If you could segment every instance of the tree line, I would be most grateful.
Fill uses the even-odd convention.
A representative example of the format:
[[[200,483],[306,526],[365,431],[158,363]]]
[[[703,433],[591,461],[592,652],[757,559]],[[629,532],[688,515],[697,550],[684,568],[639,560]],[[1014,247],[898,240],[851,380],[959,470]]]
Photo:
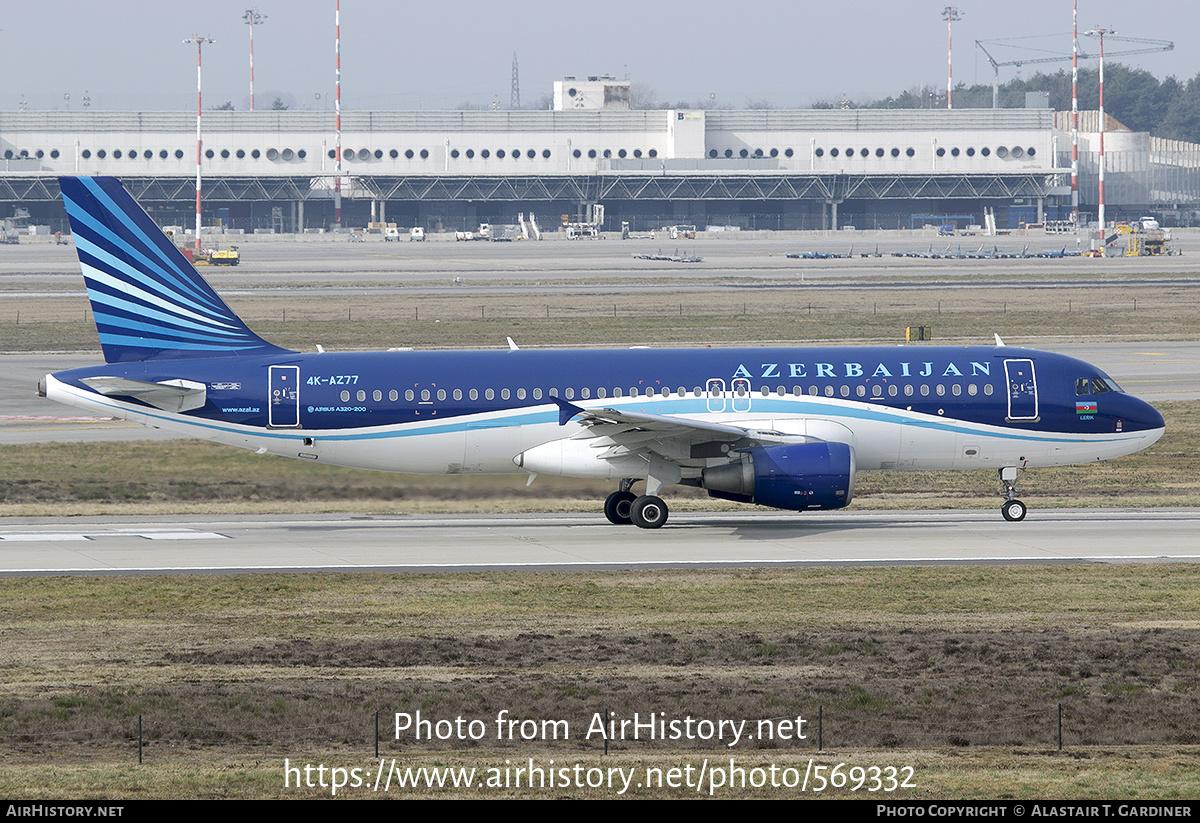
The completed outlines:
[[[1105,65],[1105,112],[1132,130],[1150,133],[1159,137],[1200,143],[1200,73],[1183,83],[1170,75],[1161,81],[1148,71],[1117,63]],[[1016,79],[1000,84],[997,101],[1000,108],[1024,108],[1026,92],[1048,92],[1050,108],[1060,111],[1071,111],[1072,84],[1070,70],[1064,69],[1052,74],[1038,73],[1027,79]],[[916,86],[900,94],[872,101],[822,100],[814,104],[814,108],[928,108],[945,106],[945,87]],[[993,88],[991,84],[960,85],[954,88],[953,103],[956,108],[991,108],[993,104]],[[1099,79],[1097,69],[1080,69],[1078,73],[1078,106],[1080,111],[1099,109]]]

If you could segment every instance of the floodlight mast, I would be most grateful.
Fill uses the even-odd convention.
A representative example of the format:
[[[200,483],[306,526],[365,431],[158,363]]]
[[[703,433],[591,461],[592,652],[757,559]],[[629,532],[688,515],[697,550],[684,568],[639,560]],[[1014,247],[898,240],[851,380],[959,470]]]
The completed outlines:
[[[263,24],[262,21],[266,19],[267,15],[260,14],[256,8],[245,9],[243,16],[244,21],[249,27],[249,61],[250,83],[250,111],[254,111],[255,107],[254,86],[254,63],[253,38],[254,26]]]
[[[1106,243],[1105,186],[1105,122],[1103,85],[1104,77],[1104,38],[1105,34],[1116,35],[1115,30],[1098,26],[1085,34],[1099,38],[1099,155],[1098,198],[1098,219],[1101,235],[1101,253],[1103,256]]]
[[[198,255],[201,250],[201,189],[202,143],[201,120],[202,113],[201,80],[201,56],[203,44],[215,42],[210,38],[195,35],[182,41],[186,44],[195,43],[197,47],[197,107],[196,130],[197,143],[196,166],[196,178],[195,189],[196,195],[195,218],[195,250]]]
[[[1075,228],[1078,243],[1079,216],[1078,163],[1078,137],[1079,129],[1078,106],[1078,33],[1077,14],[1078,0],[1075,0],[1073,6],[1072,70],[1072,119],[1071,123],[1072,139],[1071,190],[1071,221]]]
[[[339,232],[342,226],[341,178],[342,168],[341,115],[340,83],[341,79],[340,60],[340,0],[335,0],[335,170],[334,193],[335,208],[334,231]]]
[[[947,110],[952,109],[952,90],[953,86],[952,75],[952,23],[960,19],[961,15],[956,6],[946,6],[942,13],[942,17],[947,21],[948,43],[948,75],[947,98]]]

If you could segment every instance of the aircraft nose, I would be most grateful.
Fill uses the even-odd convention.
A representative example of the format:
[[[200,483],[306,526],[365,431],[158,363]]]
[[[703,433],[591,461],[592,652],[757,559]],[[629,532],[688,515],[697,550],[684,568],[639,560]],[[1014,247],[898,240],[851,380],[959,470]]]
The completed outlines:
[[[1147,429],[1160,429],[1165,427],[1165,422],[1161,413],[1148,403],[1142,401],[1138,401],[1139,407],[1135,418],[1137,427]]]
[[[1159,411],[1147,402],[1133,397],[1127,397],[1127,401],[1120,410],[1120,416],[1124,421],[1126,430],[1133,431],[1149,431],[1165,428],[1164,419]]]

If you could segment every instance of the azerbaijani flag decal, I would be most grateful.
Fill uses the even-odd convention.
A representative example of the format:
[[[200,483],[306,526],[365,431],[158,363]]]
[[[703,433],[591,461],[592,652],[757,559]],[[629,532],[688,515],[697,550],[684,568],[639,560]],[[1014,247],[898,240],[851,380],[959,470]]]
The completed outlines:
[[[1076,412],[1081,415],[1086,414],[1098,414],[1098,401],[1094,400],[1076,400]]]

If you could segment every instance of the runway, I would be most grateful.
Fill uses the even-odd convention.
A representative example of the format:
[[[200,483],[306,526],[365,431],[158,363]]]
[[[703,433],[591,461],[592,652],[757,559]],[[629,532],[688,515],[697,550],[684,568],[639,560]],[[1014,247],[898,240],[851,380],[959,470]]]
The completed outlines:
[[[0,525],[0,576],[267,573],[300,572],[469,572],[507,570],[533,571],[887,565],[1198,562],[1200,509],[1146,510],[1034,510],[1023,523],[1004,523],[997,511],[886,511],[795,515],[791,513],[674,513],[669,524],[658,532],[611,526],[599,514],[563,515],[363,517],[297,517],[13,518]]]

